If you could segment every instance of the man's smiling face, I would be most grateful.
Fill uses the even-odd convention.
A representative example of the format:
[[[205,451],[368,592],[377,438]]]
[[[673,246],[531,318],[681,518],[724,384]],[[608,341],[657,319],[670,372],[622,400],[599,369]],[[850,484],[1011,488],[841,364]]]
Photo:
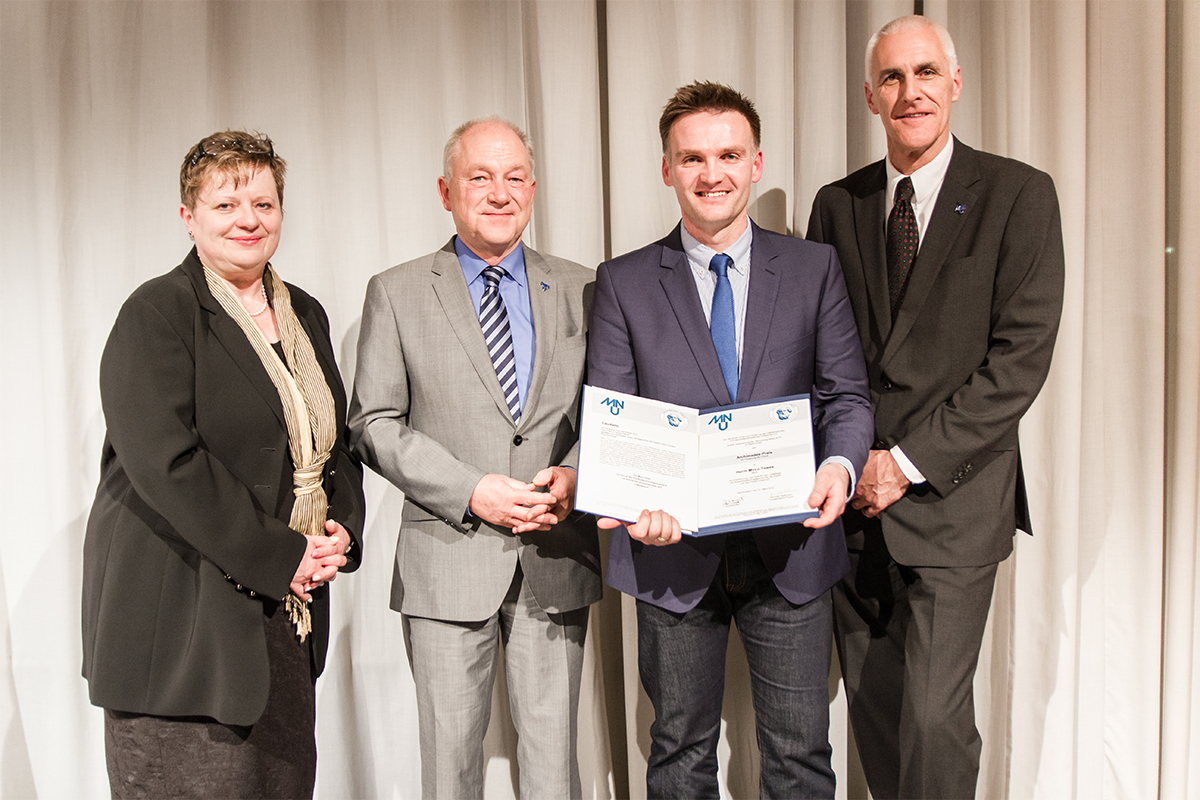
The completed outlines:
[[[873,113],[880,116],[888,139],[888,155],[894,167],[908,175],[932,159],[948,141],[951,105],[958,99],[961,91],[960,69],[956,66],[952,69],[935,31],[925,27],[902,31],[877,40],[871,62],[870,79],[864,86],[868,106]]]
[[[730,111],[717,113],[701,111],[680,116],[670,127],[669,150],[663,157],[663,177],[665,184],[674,188],[685,225],[691,234],[707,245],[732,243],[746,227],[746,211],[751,185],[759,181],[762,173],[762,154],[755,142],[749,122],[741,113]]]
[[[477,124],[463,133],[451,165],[452,175],[438,178],[438,188],[444,207],[452,213],[458,236],[467,247],[490,264],[496,264],[517,246],[530,219],[535,186],[529,154],[518,135],[503,123],[489,120]]]

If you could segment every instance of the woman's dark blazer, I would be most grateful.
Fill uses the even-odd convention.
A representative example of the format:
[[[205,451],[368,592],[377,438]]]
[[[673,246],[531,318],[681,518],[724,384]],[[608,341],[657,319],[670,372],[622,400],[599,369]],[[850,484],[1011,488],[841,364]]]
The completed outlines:
[[[100,367],[101,400],[107,426],[98,491],[89,517],[84,546],[82,606],[83,672],[93,704],[115,710],[166,716],[204,716],[235,726],[255,723],[265,707],[270,679],[262,604],[283,599],[305,550],[305,539],[287,526],[293,502],[291,461],[282,406],[276,389],[245,334],[209,292],[195,248],[177,268],[140,286],[123,305],[105,348]],[[324,486],[330,501],[328,516],[344,525],[354,538],[345,572],[358,567],[365,508],[361,466],[345,445],[346,396],[332,350],[327,316],[313,297],[288,284],[293,307],[308,334],[334,397],[339,427],[337,443],[325,469]],[[328,587],[313,591],[311,650],[315,677],[322,669],[329,636]]]

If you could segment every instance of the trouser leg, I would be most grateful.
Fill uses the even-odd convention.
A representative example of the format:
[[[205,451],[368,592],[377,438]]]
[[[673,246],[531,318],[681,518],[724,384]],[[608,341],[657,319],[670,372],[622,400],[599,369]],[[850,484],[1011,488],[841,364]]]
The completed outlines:
[[[499,643],[498,615],[479,623],[448,622],[404,615],[403,619],[417,697],[423,797],[462,800],[482,797],[484,770],[483,742],[489,722]]]
[[[833,798],[835,790],[835,778],[831,763],[832,749],[828,740],[829,718],[828,677],[832,646],[831,600],[828,592],[803,605],[794,605],[781,595],[764,566],[751,534],[729,536],[723,567],[727,590],[733,603],[735,621],[748,661],[761,761],[760,794],[763,798]]]
[[[906,638],[905,691],[900,723],[900,796],[914,798],[973,798],[976,788],[982,744],[974,719],[973,682],[998,566],[994,564],[981,567],[913,568],[918,577],[908,588],[911,617]]]
[[[500,613],[511,711],[518,738],[517,754],[519,771],[520,796],[524,800],[543,798],[580,798],[582,794],[577,753],[579,696],[588,614],[588,607],[549,615],[538,604],[518,568],[519,591],[510,603],[507,599]]]
[[[836,784],[831,762],[832,749],[829,743],[829,701],[828,676],[832,645],[830,594],[825,594],[797,608],[780,596],[777,602],[764,603],[735,617],[750,668],[758,742],[761,755],[760,797],[767,798],[833,798]]]
[[[861,533],[849,539],[851,573],[834,588],[835,630],[851,722],[869,788],[876,799],[903,797],[925,798],[974,796],[982,741],[975,726],[972,685],[998,565],[944,568],[898,565],[889,554],[877,521],[869,520]]]
[[[833,589],[834,629],[850,720],[864,772],[872,796],[881,800],[898,797],[900,766],[899,724],[904,693],[905,641],[909,616],[904,578],[888,553],[876,521],[867,519],[866,530],[848,540],[851,570]]]
[[[656,714],[651,729],[651,747],[646,774],[648,798],[719,798],[717,774],[717,750],[724,685],[724,669],[731,612],[723,595],[710,589],[698,606],[680,615],[638,600],[638,658],[640,678]]]

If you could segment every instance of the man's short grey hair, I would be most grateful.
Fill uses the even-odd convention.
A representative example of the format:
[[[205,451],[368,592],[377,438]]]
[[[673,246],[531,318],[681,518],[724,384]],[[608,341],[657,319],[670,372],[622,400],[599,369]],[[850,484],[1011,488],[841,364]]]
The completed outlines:
[[[462,137],[471,129],[482,124],[495,123],[502,125],[512,131],[518,138],[524,146],[530,165],[530,179],[534,177],[534,154],[532,145],[526,133],[516,125],[508,120],[498,115],[491,115],[470,120],[464,123],[454,130],[445,144],[443,156],[443,177],[448,181],[452,178],[452,165],[459,152]]]
[[[921,15],[910,15],[896,18],[885,25],[871,37],[867,43],[864,61],[866,81],[869,85],[874,85],[874,77],[872,73],[872,60],[876,46],[880,38],[903,32],[927,28],[933,30],[937,36],[949,63],[950,72],[953,73],[958,64],[956,52],[952,38],[945,27],[933,20]]]

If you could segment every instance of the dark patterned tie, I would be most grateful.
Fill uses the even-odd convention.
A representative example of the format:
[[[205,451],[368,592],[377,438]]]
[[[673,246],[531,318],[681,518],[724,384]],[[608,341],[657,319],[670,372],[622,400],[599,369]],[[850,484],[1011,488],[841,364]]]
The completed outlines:
[[[713,298],[711,312],[710,331],[726,383],[732,402],[737,403],[738,381],[738,363],[736,345],[735,319],[732,288],[728,276],[728,269],[733,263],[732,258],[724,254],[715,254],[710,262],[710,269],[716,273],[717,280]]]
[[[896,186],[894,204],[887,222],[886,241],[886,252],[891,318],[894,324],[904,296],[912,263],[918,248],[918,230],[911,200],[914,193],[911,178],[905,176]]]
[[[499,293],[499,282],[506,273],[500,267],[488,265],[482,272],[486,285],[480,305],[479,316],[485,342],[513,420],[518,422],[521,414],[511,330],[505,307]]]

